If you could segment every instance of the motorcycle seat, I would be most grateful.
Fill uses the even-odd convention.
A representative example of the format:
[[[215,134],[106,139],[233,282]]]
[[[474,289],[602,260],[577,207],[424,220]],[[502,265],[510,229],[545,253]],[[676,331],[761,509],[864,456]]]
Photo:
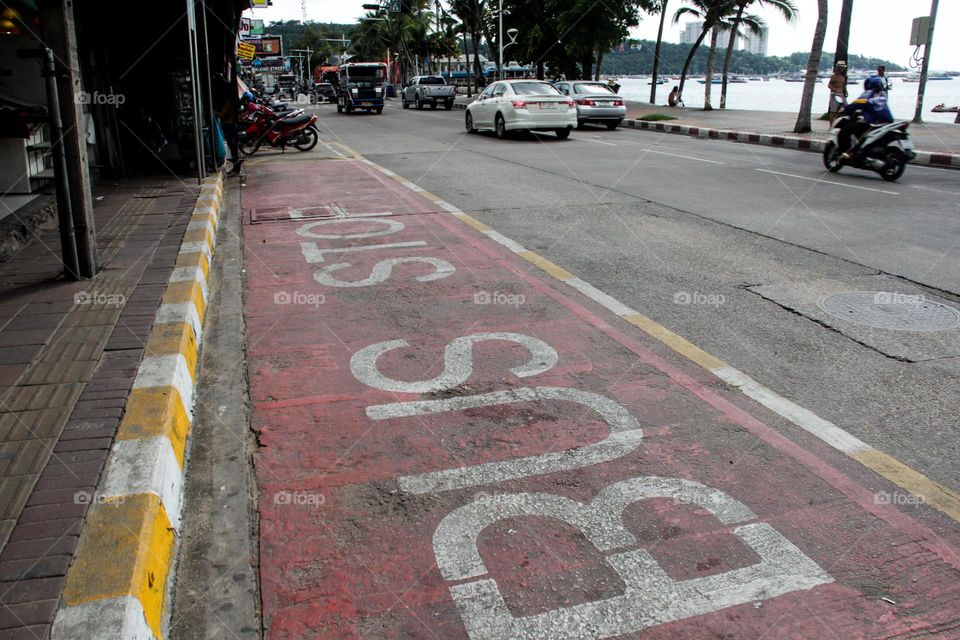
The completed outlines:
[[[303,113],[298,115],[283,119],[283,124],[288,125],[294,126],[298,126],[307,123],[311,119],[311,115]]]

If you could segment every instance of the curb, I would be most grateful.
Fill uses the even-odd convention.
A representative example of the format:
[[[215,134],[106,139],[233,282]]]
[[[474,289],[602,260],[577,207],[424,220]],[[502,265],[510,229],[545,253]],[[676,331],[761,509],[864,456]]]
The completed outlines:
[[[790,136],[783,136],[678,124],[672,124],[631,119],[623,120],[622,126],[629,128],[745,143],[795,149],[822,153],[827,140]],[[944,168],[960,169],[960,154],[950,154],[916,151],[917,156],[910,164],[934,166]]]
[[[173,577],[181,512],[187,439],[189,435],[210,268],[223,193],[223,178],[221,174],[204,182],[155,319],[106,466],[84,522],[74,558],[66,576],[65,590],[51,630],[51,639],[104,638],[147,640],[162,638],[167,596]]]

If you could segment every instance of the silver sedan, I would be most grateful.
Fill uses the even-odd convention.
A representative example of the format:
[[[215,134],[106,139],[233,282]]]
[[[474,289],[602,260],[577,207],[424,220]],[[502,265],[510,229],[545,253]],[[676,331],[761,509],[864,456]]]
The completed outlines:
[[[561,95],[554,86],[544,81],[528,80],[502,80],[489,85],[467,108],[465,123],[468,132],[473,133],[480,129],[493,129],[499,138],[503,138],[511,131],[552,131],[561,139],[566,139],[577,124],[577,112],[573,101]]]
[[[605,124],[607,128],[612,130],[617,128],[626,115],[626,108],[623,99],[605,84],[598,82],[584,81],[559,82],[555,85],[561,94],[571,97],[576,102],[578,128],[587,123]]]

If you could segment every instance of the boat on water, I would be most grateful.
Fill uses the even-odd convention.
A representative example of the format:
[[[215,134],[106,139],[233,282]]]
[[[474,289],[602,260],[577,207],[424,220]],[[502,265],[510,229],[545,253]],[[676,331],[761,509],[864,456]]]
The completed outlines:
[[[932,75],[928,76],[928,80],[952,80],[952,76],[939,74],[937,75]]]
[[[801,83],[805,82],[805,78],[801,77],[787,77],[783,79],[787,82],[796,83]],[[816,78],[814,82],[817,83],[822,83],[822,80],[820,78]]]
[[[722,79],[718,78],[714,78],[711,84],[715,85],[719,85],[722,84]],[[706,84],[706,79],[701,79],[697,80],[698,83],[704,85]]]
[[[932,107],[931,111],[935,113],[956,113],[960,112],[960,106],[947,107],[942,103]]]

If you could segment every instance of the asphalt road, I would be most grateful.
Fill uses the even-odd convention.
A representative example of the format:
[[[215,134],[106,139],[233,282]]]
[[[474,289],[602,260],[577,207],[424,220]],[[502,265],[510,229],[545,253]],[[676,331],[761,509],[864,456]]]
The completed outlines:
[[[931,332],[875,330],[829,316],[816,305],[824,294],[846,291],[886,292],[960,308],[960,173],[912,166],[899,183],[886,183],[874,174],[851,170],[826,174],[817,154],[629,130],[584,129],[563,142],[547,134],[499,141],[490,134],[466,135],[461,111],[404,111],[392,103],[382,115],[338,115],[332,106],[317,107],[323,138],[340,142],[445,199],[499,231],[643,313],[769,387],[945,485],[960,489],[957,395],[960,390],[960,328]]]

